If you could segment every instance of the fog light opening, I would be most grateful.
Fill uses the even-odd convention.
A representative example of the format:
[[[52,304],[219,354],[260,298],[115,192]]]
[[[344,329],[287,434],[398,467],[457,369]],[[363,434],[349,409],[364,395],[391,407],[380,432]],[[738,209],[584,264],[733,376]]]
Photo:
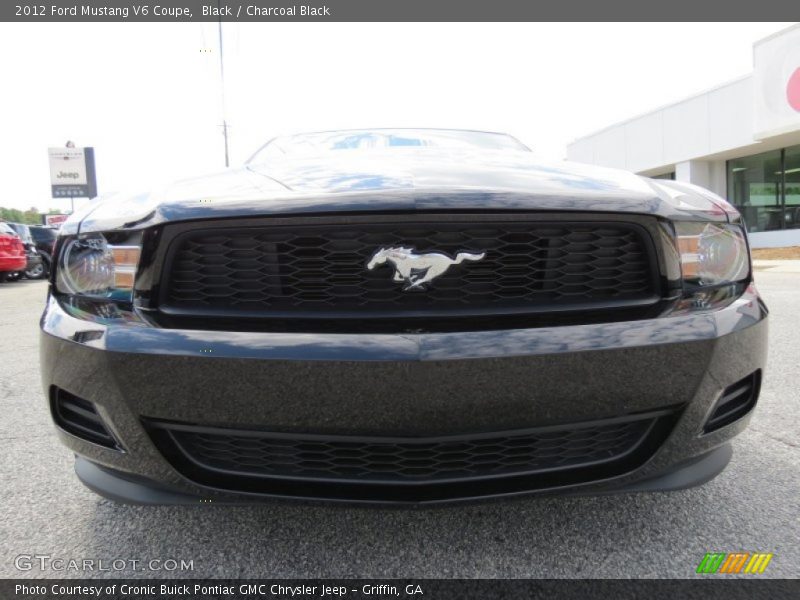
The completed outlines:
[[[703,433],[710,433],[734,422],[740,419],[750,412],[756,404],[760,390],[761,376],[761,370],[756,371],[725,389],[715,405],[703,429]]]
[[[110,448],[118,450],[123,449],[106,425],[93,403],[78,397],[55,386],[51,386],[51,408],[54,420],[59,427],[69,433],[84,440]]]

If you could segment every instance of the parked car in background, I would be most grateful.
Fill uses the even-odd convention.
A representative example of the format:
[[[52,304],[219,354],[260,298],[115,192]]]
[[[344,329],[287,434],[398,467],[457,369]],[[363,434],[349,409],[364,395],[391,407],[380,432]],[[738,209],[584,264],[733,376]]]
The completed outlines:
[[[22,241],[15,231],[6,223],[0,221],[0,281],[4,281],[18,272],[25,269],[27,261],[24,246]]]
[[[30,232],[37,250],[42,259],[43,272],[41,276],[43,278],[47,277],[49,273],[52,261],[53,247],[59,231],[55,228],[47,226],[29,226]]]
[[[29,227],[28,225],[19,223],[7,223],[17,234],[20,238],[24,246],[26,258],[26,264],[24,268],[10,277],[13,278],[21,278],[23,275],[30,279],[39,279],[45,276],[42,258],[37,249]]]

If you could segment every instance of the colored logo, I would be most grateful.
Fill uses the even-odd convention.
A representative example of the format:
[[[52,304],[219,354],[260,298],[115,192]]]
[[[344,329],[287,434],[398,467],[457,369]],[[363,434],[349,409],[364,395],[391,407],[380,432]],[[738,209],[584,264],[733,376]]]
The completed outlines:
[[[796,111],[800,112],[800,68],[797,68],[788,80],[786,92],[789,105]]]
[[[744,553],[706,553],[697,568],[696,573],[701,574],[763,574],[774,555],[771,553]]]

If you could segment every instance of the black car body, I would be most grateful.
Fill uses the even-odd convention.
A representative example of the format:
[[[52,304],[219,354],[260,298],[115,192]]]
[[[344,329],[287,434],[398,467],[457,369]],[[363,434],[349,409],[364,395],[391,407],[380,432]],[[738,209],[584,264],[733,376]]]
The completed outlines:
[[[580,165],[540,163],[512,137],[466,132],[375,130],[314,135],[271,142],[245,168],[179,183],[154,193],[111,197],[84,209],[61,227],[47,308],[42,318],[41,365],[45,391],[62,440],[75,452],[78,477],[94,491],[123,501],[149,503],[249,502],[275,497],[357,502],[432,503],[530,493],[586,493],[684,488],[717,476],[731,457],[730,439],[745,428],[757,399],[766,356],[767,311],[753,284],[746,235],[738,213],[723,200],[695,186]]]
[[[36,226],[32,225],[28,227],[35,246],[42,259],[43,266],[43,270],[42,276],[46,277],[49,273],[52,259],[53,248],[58,235],[57,229],[47,226]]]
[[[41,278],[44,274],[44,266],[42,258],[38,251],[29,226],[25,224],[17,223],[7,223],[11,228],[15,230],[21,239],[25,247],[26,259],[26,265],[24,270],[16,273],[17,277],[25,276],[34,279]]]

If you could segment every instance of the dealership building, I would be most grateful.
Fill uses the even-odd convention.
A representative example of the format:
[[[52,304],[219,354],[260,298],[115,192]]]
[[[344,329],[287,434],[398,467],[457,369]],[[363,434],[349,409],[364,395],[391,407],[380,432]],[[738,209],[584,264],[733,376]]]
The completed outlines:
[[[800,245],[800,24],[754,43],[754,68],[751,74],[681,101],[611,126],[575,141],[567,147],[569,160],[630,170],[647,176],[680,180],[703,186],[728,199],[744,215],[754,247],[771,247]]]

